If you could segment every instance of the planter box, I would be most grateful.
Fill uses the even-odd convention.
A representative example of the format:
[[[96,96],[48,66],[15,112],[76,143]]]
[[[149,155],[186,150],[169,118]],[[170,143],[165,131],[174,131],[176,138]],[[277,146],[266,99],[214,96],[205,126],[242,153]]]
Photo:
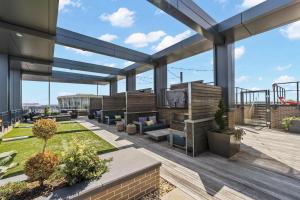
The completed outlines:
[[[73,186],[63,188],[53,192],[47,197],[42,197],[36,198],[41,200],[48,199],[79,199],[77,200],[86,199],[99,199],[103,200],[110,199],[138,199],[146,194],[156,190],[159,188],[160,170],[161,163],[151,157],[148,156],[134,148],[129,148],[101,155],[102,158],[113,158],[109,165],[109,171],[106,173],[98,180],[80,183]]]
[[[288,131],[291,132],[296,133],[300,133],[300,120],[291,120],[290,123]]]
[[[211,152],[221,156],[229,158],[240,151],[240,141],[236,140],[234,136],[235,135],[228,135],[215,132],[208,132],[208,139],[209,149]]]

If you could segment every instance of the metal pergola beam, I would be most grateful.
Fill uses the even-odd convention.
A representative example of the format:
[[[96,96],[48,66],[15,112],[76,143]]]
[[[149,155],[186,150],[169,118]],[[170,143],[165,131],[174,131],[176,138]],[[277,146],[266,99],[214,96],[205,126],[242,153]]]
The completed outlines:
[[[83,71],[99,73],[103,74],[118,75],[124,75],[123,70],[121,69],[111,67],[100,65],[82,62],[65,59],[59,58],[54,58],[53,67],[63,68],[66,69]]]
[[[140,52],[130,49],[117,45],[104,41],[97,39],[84,35],[77,33],[61,28],[57,28],[56,43],[62,45],[83,50],[84,51],[89,51],[95,53],[126,60],[132,61],[140,63],[151,63],[151,56],[144,53]]]
[[[280,26],[285,25],[291,23],[300,19],[300,0],[268,0],[239,14],[236,15],[222,22],[217,25],[219,32],[226,36],[229,41],[238,41],[252,36],[258,34],[271,30]]]
[[[226,37],[227,42],[232,42],[241,40],[256,34],[264,32],[295,21],[300,19],[300,0],[269,0],[260,4],[215,25],[216,29]],[[197,54],[208,51],[213,49],[214,45],[207,39],[197,34],[192,36],[165,49],[152,55],[152,60],[158,60],[163,58],[167,58],[167,63],[173,62],[190,57]],[[139,68],[144,68],[145,64],[135,63],[123,69],[127,72],[135,70],[139,72]],[[145,68],[145,72],[151,68]],[[156,0],[148,0],[152,2]],[[157,0],[159,3],[161,0]]]
[[[51,60],[38,59],[38,58],[27,57],[11,56],[10,55],[10,60],[14,61],[25,62],[35,64],[48,65],[52,65],[53,63],[53,61]]]
[[[49,34],[49,33],[38,30],[32,29],[34,28],[30,28],[20,25],[14,24],[1,20],[0,21],[0,28],[15,32],[16,33],[26,34],[34,36],[45,39],[54,41],[55,39],[55,35]]]
[[[213,27],[218,23],[211,17],[195,3],[191,0],[148,0],[148,1],[178,20],[205,37],[210,40],[216,43],[224,43],[224,37]]]
[[[107,84],[111,81],[106,77],[97,76],[91,75],[81,74],[65,72],[57,71],[52,71],[52,74],[44,73],[40,73],[27,71],[23,71],[22,74],[23,80],[34,81],[43,81],[48,82],[49,80],[52,82],[68,83],[87,84]]]

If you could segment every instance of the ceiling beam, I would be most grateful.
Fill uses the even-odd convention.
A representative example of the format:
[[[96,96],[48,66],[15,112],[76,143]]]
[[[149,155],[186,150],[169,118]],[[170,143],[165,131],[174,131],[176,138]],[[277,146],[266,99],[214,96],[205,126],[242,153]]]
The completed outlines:
[[[224,37],[213,27],[218,23],[211,17],[195,3],[191,0],[148,0],[148,1],[178,20],[189,27],[194,30],[198,33],[211,41],[213,41],[216,43],[224,43]]]
[[[22,72],[22,80],[48,82],[49,80],[52,82],[68,83],[87,84],[100,84],[104,85],[109,83],[109,81],[107,77],[96,76],[92,75],[79,74],[66,72],[54,71],[52,71],[52,74],[48,75],[45,73],[40,73],[27,71],[25,72],[26,71]]]
[[[151,63],[151,56],[144,53],[120,46],[104,41],[84,35],[60,28],[57,28],[56,43],[62,45],[83,50],[84,51],[89,51],[95,53],[104,55],[117,58],[131,61],[141,63]]]
[[[62,68],[66,69],[83,71],[99,73],[103,74],[118,75],[124,75],[123,70],[118,68],[116,68],[100,65],[82,62],[65,59],[59,58],[54,58],[53,68],[54,67]]]
[[[41,59],[29,57],[12,56],[10,56],[10,57],[9,56],[10,60],[14,61],[25,62],[33,64],[49,65],[51,65],[54,63],[52,62],[54,61]]]
[[[17,33],[30,35],[34,36],[48,40],[54,41],[55,39],[55,35],[49,34],[49,33],[37,30],[20,25],[13,24],[2,20],[0,20],[0,28],[4,29]]]

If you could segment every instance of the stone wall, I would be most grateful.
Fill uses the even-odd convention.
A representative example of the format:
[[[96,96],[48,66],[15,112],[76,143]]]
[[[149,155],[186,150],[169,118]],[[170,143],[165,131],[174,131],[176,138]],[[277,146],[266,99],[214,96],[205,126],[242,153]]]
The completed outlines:
[[[297,106],[285,105],[280,105],[278,106],[272,106],[271,109],[271,128],[275,128],[279,129],[283,128],[281,122],[282,124],[282,119],[286,117],[297,116],[299,117],[300,115],[300,110]]]

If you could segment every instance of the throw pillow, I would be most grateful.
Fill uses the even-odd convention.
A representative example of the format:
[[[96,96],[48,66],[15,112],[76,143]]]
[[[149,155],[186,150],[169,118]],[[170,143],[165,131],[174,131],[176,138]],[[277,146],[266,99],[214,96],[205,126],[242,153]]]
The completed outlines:
[[[145,122],[147,126],[155,125],[153,124],[155,123],[151,120]]]
[[[120,120],[121,119],[121,115],[115,115],[115,119],[118,120]]]
[[[147,117],[139,117],[138,119],[141,124],[145,124],[146,120],[147,122]]]

